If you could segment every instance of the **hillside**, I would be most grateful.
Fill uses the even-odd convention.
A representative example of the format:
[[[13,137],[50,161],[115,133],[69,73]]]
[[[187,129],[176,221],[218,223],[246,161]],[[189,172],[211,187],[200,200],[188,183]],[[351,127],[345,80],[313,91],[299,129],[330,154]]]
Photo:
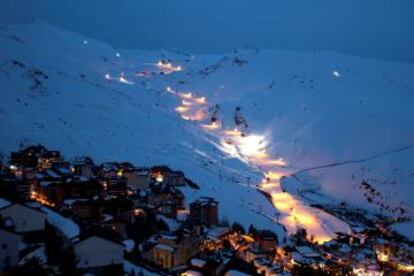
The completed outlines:
[[[350,231],[344,222],[320,210],[309,207],[308,203],[339,205],[342,201],[353,207],[361,207],[375,213],[412,218],[413,207],[410,201],[414,194],[410,186],[414,181],[414,93],[414,65],[362,59],[333,52],[308,53],[275,51],[244,51],[222,56],[193,55],[172,50],[148,51],[120,51],[100,42],[36,21],[31,24],[0,26],[0,83],[2,99],[0,103],[1,151],[15,150],[22,144],[40,143],[61,149],[68,158],[87,153],[99,161],[112,160],[132,160],[139,165],[165,164],[183,171],[202,188],[198,191],[184,189],[189,200],[201,195],[215,196],[220,202],[220,217],[272,229],[283,235],[282,223],[292,233],[298,225],[304,226],[321,241],[333,236],[336,231]],[[271,195],[276,209],[256,187],[260,183],[260,188]],[[156,64],[161,60],[171,60],[172,65]]]

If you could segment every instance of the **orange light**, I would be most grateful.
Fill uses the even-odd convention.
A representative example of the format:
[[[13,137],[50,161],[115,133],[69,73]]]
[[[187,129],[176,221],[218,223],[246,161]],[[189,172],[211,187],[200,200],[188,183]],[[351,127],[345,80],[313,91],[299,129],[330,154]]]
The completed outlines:
[[[206,102],[206,98],[204,97],[199,97],[201,98],[196,98],[195,101],[196,102],[199,104],[205,104]]]
[[[187,99],[191,99],[192,97],[192,93],[188,92],[189,93],[179,93],[179,96],[182,98]]]
[[[180,113],[186,112],[190,109],[188,107],[182,106],[178,106],[175,110]]]
[[[235,130],[225,130],[224,133],[225,135],[232,136],[237,136],[237,137],[241,136],[242,132],[237,129],[233,129]]]
[[[209,124],[202,124],[201,127],[208,130],[215,130],[220,128],[221,126],[221,124],[216,121],[214,122],[213,122]]]
[[[182,105],[187,106],[191,106],[194,104],[192,102],[185,100],[183,100],[182,103]]]

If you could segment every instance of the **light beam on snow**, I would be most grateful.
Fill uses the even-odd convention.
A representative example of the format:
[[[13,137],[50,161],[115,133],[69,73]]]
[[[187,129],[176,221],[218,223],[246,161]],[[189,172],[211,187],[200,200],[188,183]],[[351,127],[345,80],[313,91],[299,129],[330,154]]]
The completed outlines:
[[[159,70],[165,74],[170,74],[174,72],[178,72],[183,70],[183,68],[179,65],[175,66],[170,62],[158,61],[155,65]]]
[[[166,89],[167,92],[171,93],[176,94],[176,91],[174,90],[169,86],[167,86]]]
[[[190,93],[179,93],[179,95],[181,98],[188,99],[192,99],[193,95],[192,97],[192,93],[188,92]]]
[[[183,113],[189,110],[189,107],[183,106],[178,106],[175,110],[180,113]]]
[[[123,83],[130,85],[132,85],[135,83],[131,81],[128,81],[124,76],[120,76],[119,79],[120,82]]]
[[[242,154],[248,157],[251,156],[257,155],[262,153],[265,147],[265,140],[263,136],[259,135],[251,135],[247,136],[244,136],[239,139],[239,144],[238,146],[240,150],[241,154]]]
[[[202,124],[201,127],[207,130],[216,130],[220,128],[221,128],[221,124],[219,122],[215,121],[209,124]]]
[[[194,104],[192,102],[184,99],[183,101],[182,99],[182,105],[187,106],[191,106]]]

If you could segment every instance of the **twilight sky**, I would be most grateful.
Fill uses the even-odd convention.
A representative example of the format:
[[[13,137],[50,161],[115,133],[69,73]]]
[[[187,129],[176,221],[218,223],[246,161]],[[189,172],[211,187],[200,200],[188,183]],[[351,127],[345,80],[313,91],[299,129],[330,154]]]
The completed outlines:
[[[170,47],[197,53],[219,53],[228,52],[237,47],[295,49],[310,51],[317,50],[332,50],[364,56],[408,62],[414,62],[414,1],[410,0],[254,0],[40,0],[33,1],[20,0],[0,0],[0,21],[19,20],[32,17],[38,17],[67,29],[107,42],[115,47],[151,49]]]

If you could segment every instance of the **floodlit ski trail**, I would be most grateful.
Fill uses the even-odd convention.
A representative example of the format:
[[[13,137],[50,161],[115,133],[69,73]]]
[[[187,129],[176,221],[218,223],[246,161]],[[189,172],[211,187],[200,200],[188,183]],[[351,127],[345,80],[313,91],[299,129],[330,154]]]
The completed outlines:
[[[235,157],[248,164],[260,168],[264,175],[262,182],[256,186],[262,191],[268,193],[274,206],[281,214],[273,219],[284,225],[290,234],[295,233],[298,228],[306,228],[309,238],[319,243],[325,242],[335,238],[337,232],[350,232],[349,226],[344,222],[329,214],[318,209],[308,206],[295,196],[283,191],[280,184],[281,178],[291,174],[287,162],[281,158],[273,158],[267,151],[267,141],[265,136],[254,134],[246,134],[237,129],[228,130],[222,128],[221,122],[216,120],[205,123],[207,120],[207,111],[208,103],[206,98],[198,96],[190,92],[178,92],[167,86],[166,91],[175,95],[180,99],[181,103],[175,110],[184,120],[197,122],[201,129],[211,134],[213,134],[220,139],[220,150],[231,156]]]

